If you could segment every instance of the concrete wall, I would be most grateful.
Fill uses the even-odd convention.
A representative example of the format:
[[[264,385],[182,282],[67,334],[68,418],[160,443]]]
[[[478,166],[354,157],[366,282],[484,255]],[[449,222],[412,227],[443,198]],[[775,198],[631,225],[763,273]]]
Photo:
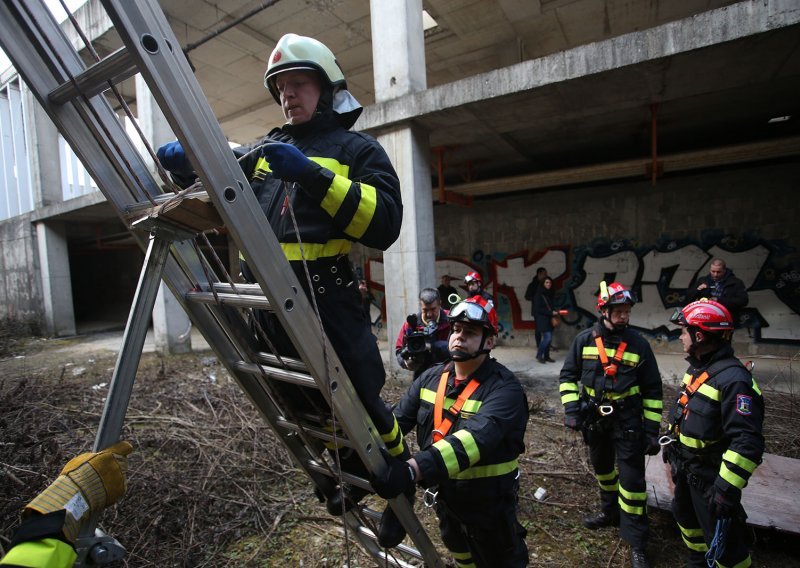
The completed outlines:
[[[443,274],[461,277],[469,270],[479,269],[496,297],[505,343],[529,345],[533,328],[529,302],[524,299],[524,291],[538,266],[546,266],[559,287],[558,302],[571,311],[557,335],[564,344],[581,328],[592,322],[598,282],[606,276],[636,287],[642,298],[633,315],[633,324],[657,339],[675,339],[675,328],[666,324],[674,306],[683,305],[685,290],[697,274],[707,274],[709,259],[720,255],[748,287],[751,309],[744,314],[750,329],[737,332],[737,341],[748,341],[751,352],[792,351],[800,341],[800,231],[796,219],[798,181],[800,177],[800,161],[670,177],[659,181],[654,188],[646,179],[579,188],[545,191],[476,201],[472,207],[435,206],[437,278]],[[364,263],[364,272],[379,297],[384,273],[378,255]],[[358,258],[370,256],[363,251]]]
[[[39,267],[37,257],[37,243],[34,229],[30,219],[30,213],[0,223],[0,319],[11,319],[28,323],[41,329],[44,323],[43,300],[39,283]]]

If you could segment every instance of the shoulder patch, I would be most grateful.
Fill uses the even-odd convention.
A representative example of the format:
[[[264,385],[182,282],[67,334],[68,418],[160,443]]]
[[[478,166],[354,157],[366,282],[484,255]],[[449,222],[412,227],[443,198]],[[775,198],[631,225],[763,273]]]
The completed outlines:
[[[736,411],[741,415],[747,416],[751,415],[752,411],[752,396],[741,394],[737,394],[737,398]]]

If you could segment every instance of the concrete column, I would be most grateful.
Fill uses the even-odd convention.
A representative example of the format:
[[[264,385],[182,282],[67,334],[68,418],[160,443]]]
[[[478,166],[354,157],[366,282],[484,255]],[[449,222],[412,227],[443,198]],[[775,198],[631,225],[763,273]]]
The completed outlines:
[[[45,325],[48,335],[55,336],[64,336],[75,335],[76,331],[66,233],[66,229],[63,223],[51,222],[38,222],[36,226],[36,232],[44,307]]]
[[[183,353],[191,351],[191,323],[183,308],[162,280],[153,311],[153,332],[156,349],[164,353]],[[136,75],[136,98],[139,125],[148,141],[154,149],[175,138],[167,121],[157,104],[141,75]],[[155,173],[153,161],[149,154],[143,152],[144,159],[151,171]]]
[[[388,321],[389,357],[390,365],[396,368],[393,342],[407,315],[418,310],[418,293],[423,287],[435,286],[435,249],[428,136],[409,123],[381,134],[378,139],[387,152],[399,176],[404,207],[404,215],[400,238],[384,255],[384,278]],[[370,0],[374,77],[376,102],[383,102],[426,88],[424,41],[421,0],[394,1]]]
[[[61,173],[61,161],[59,157],[59,134],[57,128],[35,98],[28,87],[23,83],[22,89],[24,104],[24,111],[27,118],[26,133],[31,183],[34,201],[34,208],[38,208],[63,201]]]

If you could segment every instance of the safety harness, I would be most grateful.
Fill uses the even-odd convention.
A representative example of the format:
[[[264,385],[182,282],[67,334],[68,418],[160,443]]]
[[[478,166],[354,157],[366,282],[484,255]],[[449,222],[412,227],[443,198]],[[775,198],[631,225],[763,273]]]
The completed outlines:
[[[598,351],[598,356],[604,371],[600,381],[599,388],[595,388],[595,395],[593,400],[594,406],[602,416],[607,416],[613,413],[614,407],[612,404],[602,404],[603,397],[606,389],[606,381],[609,376],[613,382],[618,369],[618,365],[621,364],[627,346],[627,342],[621,341],[611,360],[608,356],[601,336],[595,332],[594,340]]]
[[[447,380],[450,370],[449,366],[444,371],[441,376],[436,395],[434,407],[434,429],[432,433],[432,438],[434,443],[438,442],[447,435],[454,422],[458,420],[462,408],[465,403],[478,387],[480,383],[476,378],[471,378],[454,403],[450,408],[444,409],[445,392],[447,387]]]

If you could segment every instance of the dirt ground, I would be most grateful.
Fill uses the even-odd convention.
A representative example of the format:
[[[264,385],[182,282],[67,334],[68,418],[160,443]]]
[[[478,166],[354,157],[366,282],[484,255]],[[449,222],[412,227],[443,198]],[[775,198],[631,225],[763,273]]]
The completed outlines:
[[[163,358],[155,354],[144,354],[127,414],[124,437],[135,445],[130,461],[128,494],[103,516],[101,527],[127,547],[128,556],[119,566],[254,566],[373,566],[375,562],[343,537],[341,521],[328,515],[303,475],[246,398],[210,352]],[[115,363],[115,353],[69,349],[70,340],[45,340],[32,338],[11,340],[0,360],[0,544],[5,548],[17,524],[19,510],[54,477],[68,458],[91,448]],[[550,393],[528,392],[531,414],[527,436],[527,453],[521,457],[522,482],[520,519],[526,527],[531,567],[629,567],[629,549],[612,528],[593,532],[581,527],[581,518],[591,511],[596,501],[596,484],[589,468],[582,440],[562,426],[557,404]],[[654,567],[682,567],[685,550],[670,514],[652,510],[649,551]],[[753,531],[753,564],[766,567],[800,566],[795,541],[774,531]],[[800,446],[794,430],[787,435],[768,419],[768,451],[797,458]],[[407,383],[391,378],[384,392],[388,402],[398,399]],[[439,547],[434,517],[418,503],[417,510]],[[783,405],[782,416],[798,414],[793,399],[772,401],[768,393],[768,405]],[[544,503],[532,495],[541,486],[550,495]],[[384,504],[374,496],[365,501],[380,510]]]

